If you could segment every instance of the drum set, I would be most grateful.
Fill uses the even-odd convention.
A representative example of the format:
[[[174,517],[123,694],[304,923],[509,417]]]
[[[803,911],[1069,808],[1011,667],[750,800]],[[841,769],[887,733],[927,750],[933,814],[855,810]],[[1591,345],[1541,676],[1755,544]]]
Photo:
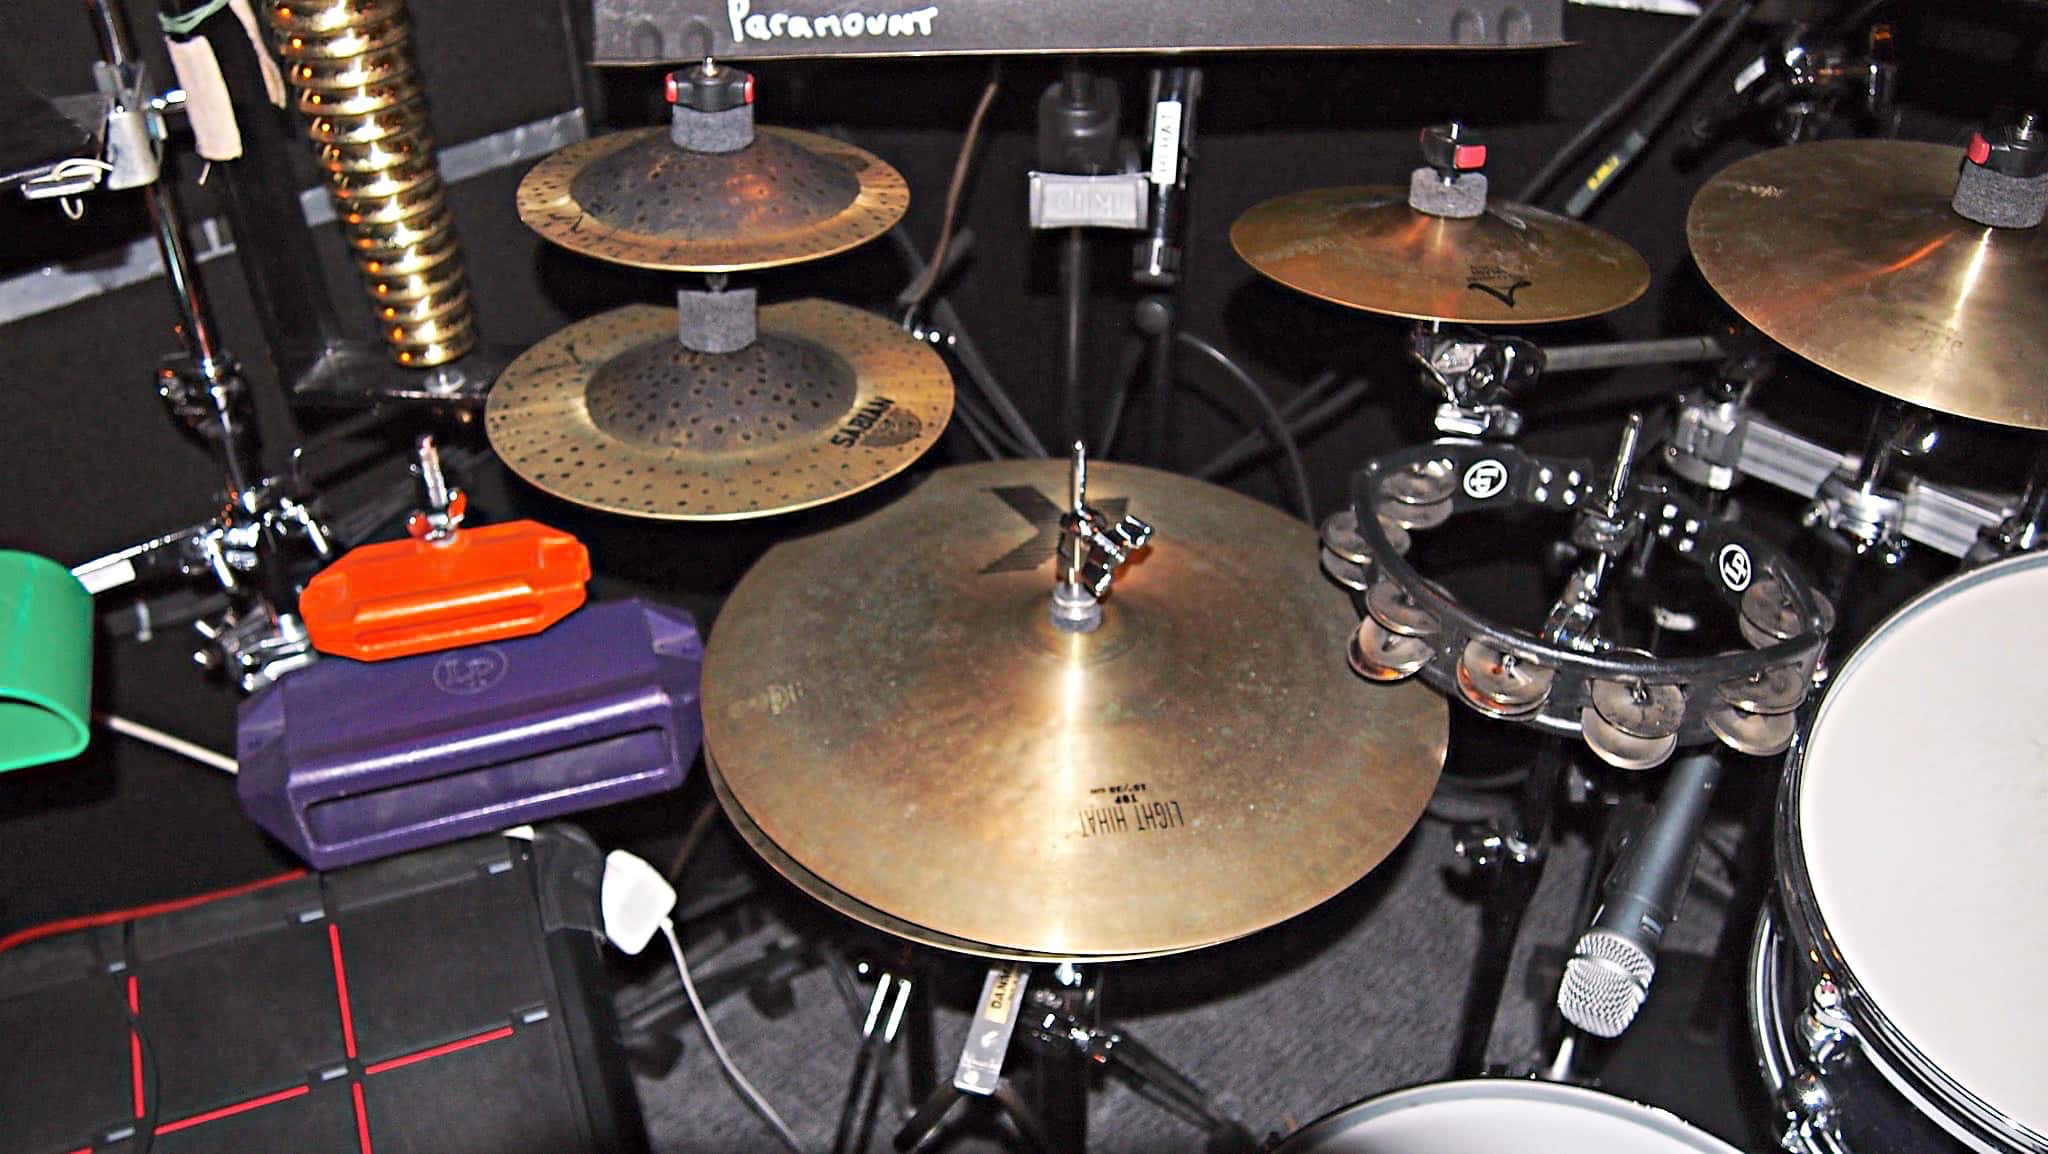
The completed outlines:
[[[1435,399],[1435,439],[1360,464],[1346,506],[1316,530],[1249,498],[1191,478],[1086,456],[944,467],[866,515],[768,550],[724,603],[704,659],[706,765],[717,801],[744,841],[801,893],[930,957],[986,965],[983,994],[956,1073],[903,1125],[898,1148],[929,1142],[961,1101],[995,1102],[1043,1150],[1082,1149],[1090,1071],[1107,1065],[1206,1131],[1211,1149],[1252,1149],[1253,1136],[1102,1013],[1104,967],[1211,947],[1291,919],[1360,880],[1410,836],[1451,756],[1449,703],[1537,731],[1513,814],[1463,844],[1486,878],[1486,944],[1472,979],[1458,1072],[1479,1075],[1516,938],[1581,749],[1603,775],[1673,767],[1655,816],[1632,838],[1558,996],[1576,1030],[1616,1035],[1643,1004],[1715,782],[1787,751],[1775,837],[1778,891],[1757,922],[1748,983],[1758,1053],[1788,1151],[2048,1151],[2048,1064],[2031,1040],[2048,998],[2028,975],[2048,944],[2024,862],[2048,801],[2022,657],[2042,642],[2044,477],[2012,497],[1901,480],[1899,458],[1938,416],[2048,430],[2048,252],[2041,133],[2029,117],[1964,149],[1890,141],[1806,143],[1755,156],[1711,178],[1692,205],[1687,239],[1707,283],[1772,343],[1886,398],[1859,454],[1807,442],[1761,417],[1740,374],[1725,372],[1661,424],[1633,415],[1603,461],[1526,452],[1517,398],[1542,372],[1620,361],[1534,344],[1514,331],[1614,311],[1646,291],[1650,270],[1625,242],[1575,220],[1488,196],[1483,147],[1456,125],[1429,130],[1408,186],[1316,189],[1256,205],[1230,231],[1235,250],[1260,275],[1338,306],[1408,322],[1416,374]],[[676,309],[634,305],[573,324],[515,360],[490,393],[485,423],[497,455],[537,489],[636,518],[715,520],[766,516],[844,498],[910,467],[948,425],[953,380],[931,344],[888,320],[825,300],[765,306],[732,277],[823,258],[880,235],[905,211],[903,178],[878,158],[834,138],[753,124],[754,77],[709,60],[668,76],[672,123],[565,148],[530,172],[518,191],[520,217],[549,240],[598,260],[705,278],[678,291]],[[1278,1139],[1278,1151],[1731,1150],[1675,1116],[1563,1081],[1468,1077],[1375,1097]],[[1854,566],[1814,576],[1720,498],[1747,476],[1810,499],[1809,526],[1886,561],[1917,545],[1983,564],[1934,587],[1852,646],[1836,628]],[[1482,614],[1418,565],[1423,541],[1466,533],[1467,515],[1557,521],[1567,571],[1542,622],[1517,624]],[[871,1064],[895,1032],[873,1015],[838,1149],[862,1146],[877,1098]],[[1712,622],[1634,621],[1620,595],[1690,586]],[[1621,362],[1697,362],[1723,350],[1699,340],[1650,343]]]

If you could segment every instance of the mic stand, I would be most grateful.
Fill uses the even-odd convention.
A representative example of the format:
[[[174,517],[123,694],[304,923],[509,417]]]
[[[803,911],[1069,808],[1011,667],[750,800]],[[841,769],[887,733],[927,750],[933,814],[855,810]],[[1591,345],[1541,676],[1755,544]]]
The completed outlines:
[[[1453,844],[1455,854],[1472,863],[1485,888],[1481,944],[1463,1010],[1452,1077],[1476,1077],[1486,1073],[1486,1055],[1522,924],[1542,877],[1559,798],[1570,764],[1570,745],[1564,736],[1545,734],[1530,769],[1510,828],[1495,823],[1461,830]],[[1631,547],[1636,529],[1626,504],[1644,424],[1639,414],[1628,418],[1601,495],[1581,506],[1571,540],[1582,549],[1583,563],[1567,582],[1543,629],[1545,641],[1588,651],[1603,648],[1597,633],[1603,596],[1618,573],[1621,557]],[[1487,379],[1501,388],[1514,374],[1502,373]]]
[[[1454,854],[1470,863],[1484,891],[1480,947],[1464,1003],[1451,1078],[1477,1077],[1485,1074],[1487,1050],[1526,912],[1544,874],[1551,828],[1570,759],[1568,738],[1546,734],[1541,738],[1511,824],[1507,829],[1496,823],[1460,829],[1453,843]]]

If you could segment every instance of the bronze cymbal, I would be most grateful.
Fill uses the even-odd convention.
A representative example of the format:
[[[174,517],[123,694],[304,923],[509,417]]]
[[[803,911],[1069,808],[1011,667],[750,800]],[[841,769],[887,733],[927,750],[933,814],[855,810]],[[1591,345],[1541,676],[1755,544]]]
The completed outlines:
[[[578,504],[633,516],[674,520],[734,520],[799,510],[859,492],[903,470],[935,442],[951,417],[953,380],[938,353],[884,318],[833,302],[804,299],[759,310],[759,338],[747,348],[728,354],[695,353],[678,343],[676,309],[635,304],[572,324],[526,351],[501,373],[488,398],[484,423],[494,451],[510,468],[539,489]]]
[[[910,923],[859,901],[822,881],[770,840],[735,801],[714,758],[705,757],[705,768],[715,797],[742,840],[797,889],[833,911],[903,939],[939,949],[993,959],[1032,963],[1083,960],[1094,962],[1135,960],[1178,952],[1170,950],[1153,953],[1108,956],[1060,954],[1011,949],[963,939]]]
[[[733,153],[686,152],[673,144],[664,126],[603,135],[568,146],[542,160],[520,182],[515,203],[521,220],[548,240],[581,254],[614,263],[664,271],[725,273],[768,268],[818,259],[853,248],[889,230],[908,209],[908,186],[894,168],[865,150],[824,135],[761,125],[751,146]]]
[[[1585,224],[1530,207],[1497,200],[1475,219],[1445,219],[1411,209],[1406,189],[1384,186],[1316,189],[1285,195],[1254,206],[1232,225],[1231,241],[1239,256],[1261,274],[1297,290],[1343,306],[1383,315],[1493,327],[1572,320],[1609,312],[1633,301],[1646,290],[1650,275],[1644,260],[1626,243]]]
[[[1892,140],[1838,140],[1795,145],[1745,158],[1714,176],[1693,199],[1687,222],[1688,245],[1705,279],[1737,313],[1774,341],[1831,372],[1898,400],[1952,415],[2015,427],[2048,431],[2048,382],[2039,371],[2048,350],[2048,227],[2008,230],[1979,225],[1955,213],[1950,204],[1963,154],[1957,147]]]
[[[1446,705],[1424,686],[1369,686],[1346,671],[1344,652],[1357,620],[1344,593],[1319,575],[1313,531],[1272,508],[1204,482],[1132,466],[1094,464],[1088,500],[1111,516],[1140,515],[1157,530],[1145,552],[1121,570],[1095,633],[1059,633],[1048,620],[1060,512],[1070,484],[1065,461],[1023,461],[942,468],[902,498],[854,523],[774,547],[725,602],[707,649],[703,699],[707,756],[717,765],[729,811],[779,851],[768,859],[831,905],[924,943],[973,954],[1109,959],[1179,952],[1248,934],[1304,911],[1354,883],[1396,847],[1419,817],[1441,769],[1448,725]]]

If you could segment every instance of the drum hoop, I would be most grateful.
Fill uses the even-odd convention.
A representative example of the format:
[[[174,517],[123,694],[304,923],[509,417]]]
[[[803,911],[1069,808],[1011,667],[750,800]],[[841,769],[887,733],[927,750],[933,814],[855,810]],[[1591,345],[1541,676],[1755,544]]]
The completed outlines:
[[[1815,897],[1799,825],[1800,802],[1806,755],[1838,687],[1846,683],[1873,653],[1878,642],[1907,621],[1966,591],[2021,571],[2048,567],[2048,552],[2007,558],[1954,576],[1915,596],[1880,622],[1857,645],[1820,695],[1802,709],[1802,723],[1785,757],[1775,818],[1774,846],[1780,882],[1778,889],[1787,913],[1784,928],[1821,973],[1835,981],[1861,1048],[1895,1087],[1922,1106],[1936,1105],[1927,1115],[1969,1145],[1991,1154],[2015,1150],[2033,1154],[2048,1154],[2048,1137],[1982,1099],[1926,1056],[1877,1005],[1839,949]]]
[[[1277,1148],[1274,1154],[1296,1154],[1302,1142],[1316,1138],[1324,1127],[1341,1119],[1369,1120],[1404,1110],[1438,1103],[1479,1100],[1535,1102],[1548,1105],[1565,1104],[1592,1108],[1611,1117],[1639,1122],[1658,1135],[1682,1142],[1701,1154],[1739,1154],[1739,1149],[1668,1110],[1609,1093],[1565,1083],[1499,1078],[1479,1078],[1421,1083],[1393,1090],[1332,1110],[1290,1134]]]

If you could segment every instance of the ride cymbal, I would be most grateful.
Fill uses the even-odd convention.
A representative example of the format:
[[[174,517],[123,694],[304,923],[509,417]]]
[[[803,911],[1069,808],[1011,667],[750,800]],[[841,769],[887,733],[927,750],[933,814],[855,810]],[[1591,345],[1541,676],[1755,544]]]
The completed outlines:
[[[2048,382],[2039,369],[2048,353],[2048,227],[2001,229],[1973,223],[1950,207],[1964,153],[1949,146],[1893,140],[1839,140],[1794,145],[1745,158],[1711,178],[1691,202],[1687,241],[1703,276],[1732,309],[1774,341],[1811,362],[1879,393],[1938,412],[2014,427],[2048,431]]]
[[[1423,686],[1371,687],[1346,671],[1342,658],[1356,619],[1344,593],[1319,575],[1313,531],[1274,509],[1213,485],[1133,466],[1092,465],[1087,500],[1114,518],[1130,512],[1155,527],[1149,546],[1121,571],[1094,633],[1059,633],[1049,619],[1061,514],[1070,491],[1067,462],[1029,460],[943,468],[889,506],[842,528],[775,546],[743,579],[723,607],[705,657],[705,739],[736,821],[774,845],[799,885],[846,913],[931,945],[967,953],[1109,960],[1189,950],[1253,932],[1304,911],[1352,884],[1387,856],[1418,819],[1442,767],[1448,724],[1445,703]]]
[[[733,520],[804,509],[867,489],[906,468],[937,440],[952,415],[953,382],[939,354],[883,318],[834,302],[807,300],[762,307],[757,341],[736,353],[698,353],[678,343],[676,309],[635,304],[572,324],[529,349],[504,370],[489,394],[484,421],[493,449],[506,464],[531,484],[562,499],[615,513],[669,520]]]
[[[908,187],[896,169],[861,148],[829,137],[780,127],[758,126],[752,145],[731,153],[692,152],[676,146],[666,126],[607,134],[566,147],[541,161],[521,180],[516,197],[519,218],[543,237],[572,251],[609,262],[662,271],[724,273],[768,268],[818,259],[855,247],[891,229],[908,208]]]
[[[1456,219],[1428,215],[1409,207],[1407,189],[1384,186],[1316,189],[1287,195],[1256,205],[1233,224],[1230,238],[1238,254],[1259,273],[1299,291],[1350,308],[1391,316],[1492,327],[1564,321],[1602,314],[1629,304],[1644,292],[1650,279],[1646,263],[1629,245],[1590,226],[1537,209],[1496,201],[1479,217]]]

